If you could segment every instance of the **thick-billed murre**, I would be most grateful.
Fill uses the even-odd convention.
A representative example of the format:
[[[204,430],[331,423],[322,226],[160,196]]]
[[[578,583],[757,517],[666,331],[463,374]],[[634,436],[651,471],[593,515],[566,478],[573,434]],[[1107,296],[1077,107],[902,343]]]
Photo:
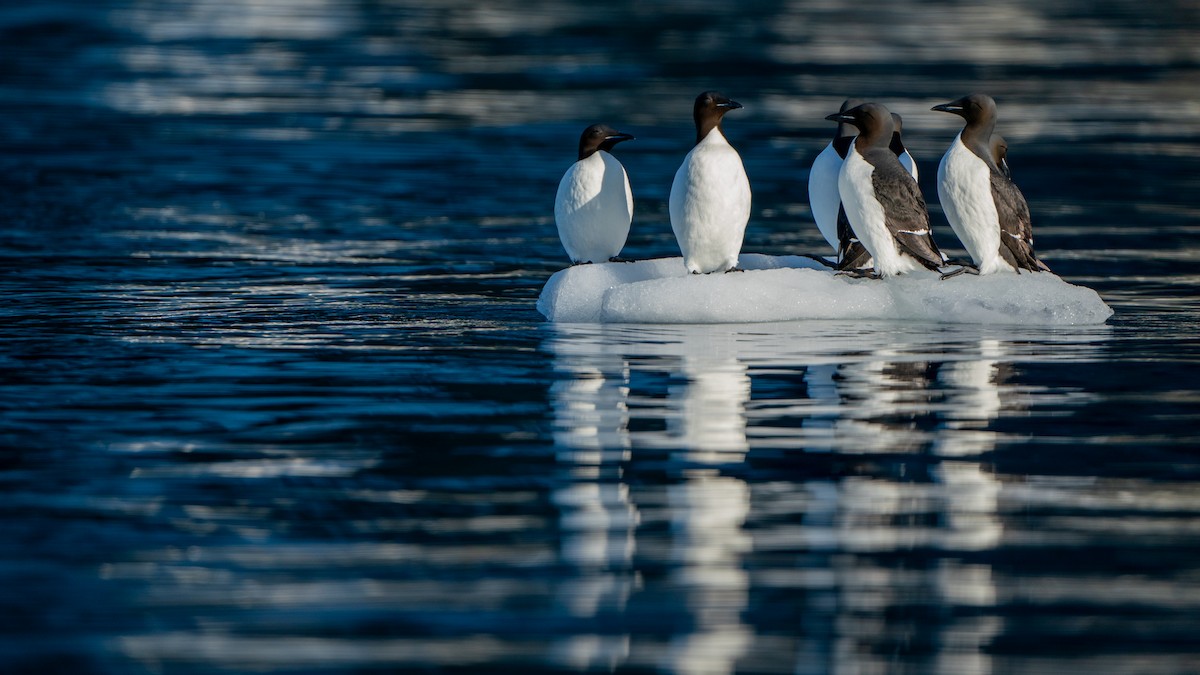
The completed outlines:
[[[842,164],[851,144],[858,133],[858,129],[848,122],[839,122],[834,138],[818,156],[810,168],[809,181],[810,208],[819,230],[837,253],[835,268],[842,270],[868,270],[874,265],[872,259],[855,236],[842,207],[838,186],[838,178]],[[897,156],[906,170],[916,179],[918,174],[915,161],[904,145],[901,136],[902,120],[899,115],[892,113],[893,122],[896,126],[889,147]],[[839,112],[844,112],[864,103],[858,99],[847,99],[842,103]],[[809,256],[824,262],[822,258]]]
[[[723,135],[721,121],[726,112],[744,107],[719,92],[707,91],[695,98],[693,113],[696,130],[696,144],[688,153],[674,177],[669,199],[670,221],[687,269],[691,273],[702,273],[739,271],[738,260],[751,205],[751,190],[740,156]]]
[[[889,110],[879,103],[866,103],[850,110],[830,115],[825,119],[853,124],[860,132],[847,155],[839,175],[839,190],[848,221],[858,239],[873,259],[876,274],[885,277],[923,268],[939,271],[943,258],[931,234],[928,212],[916,181],[890,148],[895,125]]]
[[[850,146],[858,132],[856,127],[846,122],[839,122],[834,137],[824,149],[815,158],[810,168],[808,182],[808,193],[811,212],[819,231],[836,253],[839,249],[838,219],[841,202],[837,182],[842,163]],[[842,104],[838,112],[844,112],[864,103],[857,99],[847,99]]]
[[[559,184],[555,204],[555,219],[561,242],[573,264],[577,264],[615,260],[626,242],[632,220],[633,202],[629,181],[624,166],[609,153],[617,143],[634,139],[632,135],[619,132],[603,124],[588,126],[581,135],[577,161],[566,171]]]
[[[963,117],[966,123],[941,160],[938,172],[938,193],[947,220],[972,259],[979,274],[987,274],[999,271],[1049,271],[1034,253],[1030,213],[1026,200],[1007,174],[1006,145],[993,147],[993,134],[997,118],[996,103],[986,94],[972,94],[950,102],[934,106],[931,110],[951,113]]]

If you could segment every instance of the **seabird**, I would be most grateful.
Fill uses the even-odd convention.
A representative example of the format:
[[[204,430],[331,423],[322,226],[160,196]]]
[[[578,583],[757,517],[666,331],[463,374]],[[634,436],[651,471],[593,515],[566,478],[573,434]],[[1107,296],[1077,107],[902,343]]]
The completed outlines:
[[[627,174],[621,163],[610,153],[617,143],[634,139],[632,135],[619,132],[603,124],[596,124],[585,129],[580,137],[578,159],[566,172],[560,182],[555,200],[555,219],[561,242],[573,264],[614,261],[626,242],[632,218],[633,201]]]
[[[818,229],[835,252],[839,251],[838,219],[841,201],[838,189],[838,175],[848,150],[858,132],[854,126],[845,122],[840,122],[833,138],[812,163],[809,174],[808,191],[811,212]],[[844,112],[864,103],[857,99],[848,99],[842,103],[839,112]]]
[[[963,117],[966,123],[941,160],[938,172],[938,193],[947,220],[971,257],[979,274],[1011,270],[1049,271],[1034,253],[1030,214],[1026,200],[1007,174],[1006,145],[993,148],[993,133],[997,118],[996,105],[992,97],[982,94],[974,94],[931,108]]]
[[[810,207],[819,230],[837,253],[837,270],[869,270],[873,265],[872,259],[855,236],[845,215],[838,189],[838,176],[843,161],[858,131],[851,123],[839,122],[834,138],[818,156],[810,169],[809,180]],[[905,147],[901,138],[902,117],[892,112],[893,121],[896,126],[889,146],[912,176],[917,179],[916,163]],[[848,99],[841,104],[840,113],[863,104],[860,99]]]
[[[740,271],[737,265],[746,225],[750,216],[751,190],[740,156],[724,137],[720,124],[726,112],[744,107],[718,92],[708,90],[696,98],[693,111],[696,130],[696,144],[689,152],[675,175],[669,199],[670,221],[688,271],[692,273],[709,273],[717,271]]]
[[[830,115],[825,119],[853,124],[860,132],[845,160],[839,175],[839,190],[848,221],[858,239],[873,258],[876,274],[885,277],[925,267],[938,272],[943,258],[931,235],[928,212],[916,181],[904,167],[890,147],[895,125],[890,112],[882,104],[866,103],[850,110]]]

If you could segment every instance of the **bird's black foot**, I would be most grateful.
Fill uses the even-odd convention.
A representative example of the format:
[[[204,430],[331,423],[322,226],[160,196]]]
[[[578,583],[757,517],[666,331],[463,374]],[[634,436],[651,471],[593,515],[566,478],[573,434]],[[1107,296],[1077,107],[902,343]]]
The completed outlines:
[[[836,263],[831,262],[825,258],[815,254],[801,254],[802,258],[803,257],[809,258],[818,262],[827,267],[836,269],[837,266]]]
[[[576,266],[583,265],[592,264],[592,261],[588,260],[586,261],[574,261],[572,262],[572,266]]]
[[[745,270],[739,267],[735,266],[728,268],[725,272],[725,273],[736,272],[744,272]]]
[[[947,258],[943,261],[943,265],[950,265],[966,267],[977,269],[977,267],[971,259],[957,259]]]
[[[978,268],[973,265],[966,264],[962,264],[959,268],[950,272],[941,274],[940,280],[946,280],[960,275],[966,273],[976,275],[980,274]]]
[[[628,258],[622,258],[618,256],[614,256],[609,258],[608,262],[619,263],[631,263],[636,261]]]
[[[835,275],[846,276],[853,278],[882,279],[881,275],[877,273],[874,269],[846,269],[844,270],[839,270]]]

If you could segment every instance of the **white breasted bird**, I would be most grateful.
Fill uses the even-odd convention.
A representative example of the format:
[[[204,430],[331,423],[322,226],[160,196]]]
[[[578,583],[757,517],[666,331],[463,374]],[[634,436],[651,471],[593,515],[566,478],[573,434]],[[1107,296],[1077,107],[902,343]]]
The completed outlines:
[[[972,259],[979,274],[987,274],[1000,271],[1049,271],[1034,253],[1030,212],[1026,200],[1008,175],[1007,146],[1002,140],[997,145],[993,145],[997,111],[995,101],[985,94],[973,94],[935,107],[931,109],[962,116],[966,123],[941,160],[938,172],[938,193],[947,220]]]
[[[842,206],[838,183],[841,166],[858,132],[857,128],[847,122],[839,122],[834,138],[818,156],[810,169],[809,180],[809,193],[810,207],[815,221],[822,234],[837,253],[837,269],[846,271],[865,270],[873,267],[873,260],[858,240],[849,224]],[[907,171],[916,179],[918,174],[915,161],[904,145],[901,136],[902,120],[899,115],[891,113],[895,127],[889,147],[897,156]],[[862,104],[860,99],[847,99],[842,103],[839,112],[844,112]]]
[[[696,144],[689,152],[675,175],[669,199],[670,220],[687,269],[691,273],[702,273],[740,271],[737,265],[745,230],[750,214],[751,190],[740,156],[723,135],[721,121],[726,112],[744,107],[719,92],[707,91],[696,97],[693,110],[696,129]]]
[[[619,132],[603,124],[597,124],[586,128],[580,137],[578,159],[566,172],[560,182],[555,201],[555,219],[561,242],[573,264],[614,261],[626,242],[632,219],[633,201],[627,174],[621,163],[609,153],[617,143],[634,139],[632,135]]]
[[[838,188],[838,175],[849,148],[858,132],[854,126],[845,122],[839,122],[833,139],[815,159],[810,168],[808,183],[808,192],[810,207],[814,220],[820,232],[835,252],[839,252],[838,218],[841,207],[841,200]],[[864,103],[857,99],[847,99],[842,103],[839,112],[844,112]]]
[[[850,110],[827,116],[827,120],[852,123],[860,131],[845,159],[839,175],[839,190],[846,215],[855,235],[873,259],[876,275],[886,277],[923,268],[939,271],[944,259],[932,237],[927,208],[916,181],[905,168],[890,147],[895,125],[889,110],[879,103],[866,103]]]

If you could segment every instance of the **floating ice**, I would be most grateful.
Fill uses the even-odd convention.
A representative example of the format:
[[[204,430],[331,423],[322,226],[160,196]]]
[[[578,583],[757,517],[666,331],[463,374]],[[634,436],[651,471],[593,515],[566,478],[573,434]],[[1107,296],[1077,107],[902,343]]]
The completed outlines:
[[[903,320],[987,324],[1066,325],[1103,324],[1113,313],[1094,290],[1069,284],[1051,273],[962,275],[943,281],[934,273],[923,270],[883,280],[859,279],[834,275],[830,269],[804,257],[743,254],[739,260],[746,273],[688,275],[680,258],[653,259],[630,263],[608,263],[574,266],[555,273],[543,288],[536,307],[551,321],[566,323],[751,323],[808,319]]]

